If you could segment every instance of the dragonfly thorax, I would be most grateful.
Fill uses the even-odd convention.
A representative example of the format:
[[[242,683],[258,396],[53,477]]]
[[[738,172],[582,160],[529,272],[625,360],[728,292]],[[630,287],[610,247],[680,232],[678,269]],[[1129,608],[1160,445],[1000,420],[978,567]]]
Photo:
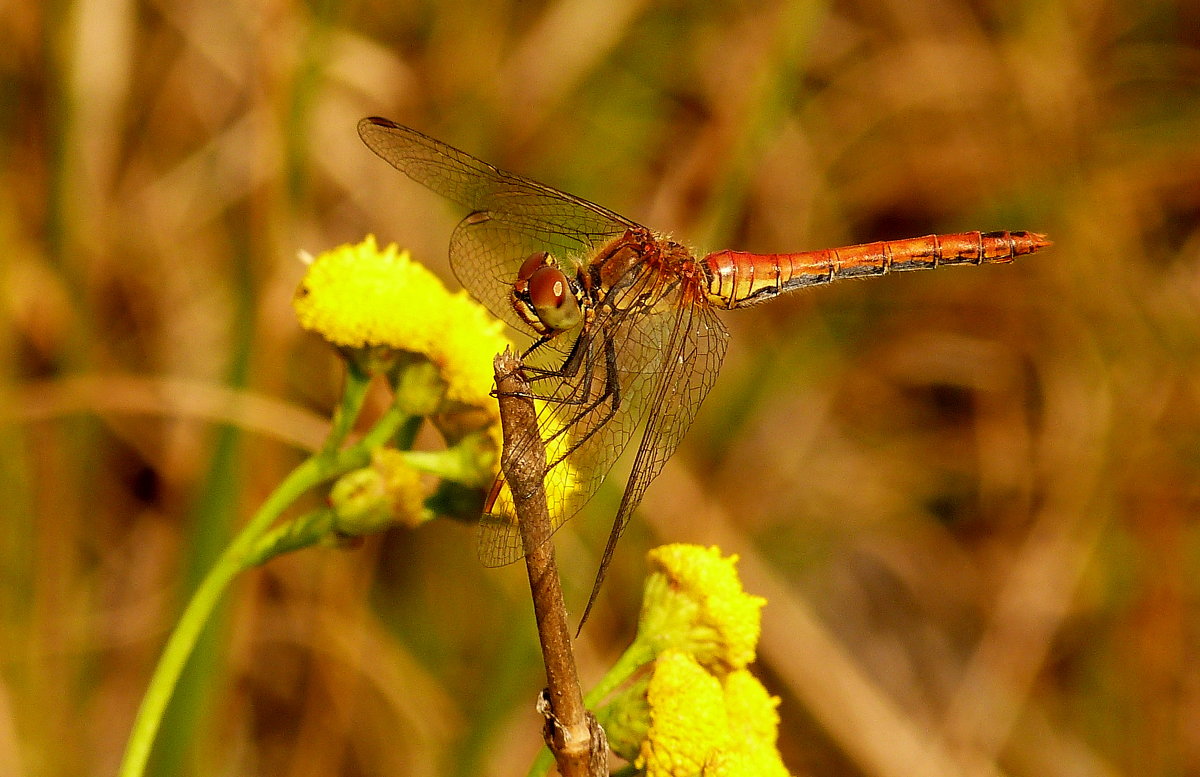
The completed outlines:
[[[513,284],[510,296],[512,305],[518,316],[540,335],[549,336],[574,328],[582,321],[583,313],[579,300],[580,288],[577,280],[573,281],[560,269],[550,253],[542,251],[530,255],[522,265]]]

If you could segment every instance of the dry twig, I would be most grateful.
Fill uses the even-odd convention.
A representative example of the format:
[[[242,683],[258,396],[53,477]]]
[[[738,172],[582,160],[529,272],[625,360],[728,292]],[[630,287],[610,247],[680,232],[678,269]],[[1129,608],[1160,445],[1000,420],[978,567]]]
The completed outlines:
[[[496,357],[494,364],[504,439],[501,468],[512,494],[519,522],[538,630],[547,676],[547,688],[539,707],[546,719],[543,735],[563,777],[596,777],[607,774],[607,745],[603,730],[584,705],[573,654],[565,606],[555,561],[543,480],[545,472],[545,448],[538,431],[536,412],[519,358],[509,351]]]

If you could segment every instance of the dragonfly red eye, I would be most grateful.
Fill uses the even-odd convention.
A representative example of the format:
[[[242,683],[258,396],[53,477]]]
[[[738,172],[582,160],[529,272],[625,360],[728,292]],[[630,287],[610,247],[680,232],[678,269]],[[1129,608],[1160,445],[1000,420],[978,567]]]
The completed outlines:
[[[523,262],[518,271],[517,276],[518,280],[528,281],[535,272],[542,267],[547,266],[549,254],[545,251],[533,253]]]
[[[568,295],[567,278],[561,271],[553,267],[545,266],[538,269],[529,277],[528,286],[530,297],[535,307],[539,309],[546,307],[559,307]]]
[[[556,267],[545,265],[533,271],[528,280],[528,294],[533,307],[542,323],[551,329],[558,330],[569,329],[579,323],[581,317],[578,303],[564,273]]]

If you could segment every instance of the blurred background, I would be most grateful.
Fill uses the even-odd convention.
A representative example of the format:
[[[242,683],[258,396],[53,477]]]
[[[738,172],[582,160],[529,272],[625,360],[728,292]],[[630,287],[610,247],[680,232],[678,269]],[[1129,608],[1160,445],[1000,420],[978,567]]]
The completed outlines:
[[[445,254],[460,211],[391,169],[359,143],[355,121],[379,113],[500,165],[596,201],[699,248],[783,251],[970,229],[1046,231],[1056,245],[1010,265],[909,274],[837,284],[723,316],[733,336],[721,376],[680,450],[645,497],[578,646],[582,678],[591,685],[633,636],[646,548],[669,541],[711,542],[739,555],[748,590],[768,597],[757,672],[781,701],[780,750],[793,773],[807,775],[1200,775],[1200,5],[1153,0],[735,2],[594,0],[444,2],[8,0],[0,17],[0,599],[0,775],[112,775],[155,660],[196,579],[260,501],[321,440],[340,385],[341,362],[298,329],[288,303],[303,269],[296,256],[374,234],[409,248],[456,289]],[[471,526],[441,520],[417,530],[395,530],[351,550],[304,550],[240,578],[189,667],[154,757],[154,774],[523,775],[540,743],[534,698],[544,681],[522,567],[481,568]],[[621,486],[613,482],[556,537],[571,611],[581,613]]]

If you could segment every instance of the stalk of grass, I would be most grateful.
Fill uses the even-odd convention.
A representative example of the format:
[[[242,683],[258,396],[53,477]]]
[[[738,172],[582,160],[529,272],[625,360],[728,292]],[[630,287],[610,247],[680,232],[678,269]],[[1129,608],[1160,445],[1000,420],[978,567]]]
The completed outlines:
[[[197,588],[168,640],[137,714],[119,773],[120,777],[139,777],[143,774],[169,702],[177,687],[184,668],[192,654],[222,595],[237,574],[256,561],[258,544],[280,515],[309,489],[369,463],[371,451],[393,436],[409,418],[402,410],[393,405],[359,442],[342,450],[326,449],[304,461],[276,488],[229,546],[225,549]],[[365,393],[357,384],[370,379],[355,370],[348,370],[347,400],[339,410],[342,415],[356,416]],[[350,424],[338,423],[334,435],[343,434]]]

